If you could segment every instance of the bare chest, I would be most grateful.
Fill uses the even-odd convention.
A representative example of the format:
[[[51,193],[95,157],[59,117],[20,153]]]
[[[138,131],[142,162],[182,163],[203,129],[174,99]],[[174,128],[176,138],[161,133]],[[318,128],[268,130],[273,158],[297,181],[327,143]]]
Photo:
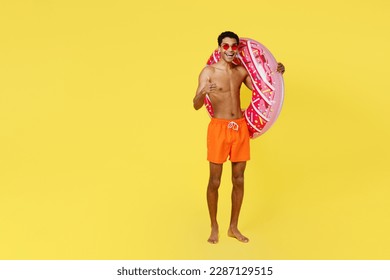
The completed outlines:
[[[224,92],[238,93],[240,89],[241,85],[243,81],[239,74],[240,73],[232,72],[216,71],[213,76],[212,81],[213,82],[215,83],[217,88],[217,92],[225,93]]]

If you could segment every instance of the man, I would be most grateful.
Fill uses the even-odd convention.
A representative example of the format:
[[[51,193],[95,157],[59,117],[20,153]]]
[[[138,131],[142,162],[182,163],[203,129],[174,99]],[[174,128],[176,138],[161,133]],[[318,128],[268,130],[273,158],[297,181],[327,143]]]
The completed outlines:
[[[203,106],[206,94],[208,95],[213,106],[214,115],[208,127],[207,143],[210,174],[207,192],[207,200],[211,224],[211,232],[208,242],[212,244],[217,244],[219,237],[219,229],[217,219],[218,189],[219,189],[223,164],[229,155],[232,166],[232,181],[233,185],[232,194],[232,204],[230,224],[228,231],[228,236],[233,237],[242,242],[249,242],[249,239],[238,230],[238,220],[244,192],[244,173],[246,165],[246,161],[250,159],[249,146],[249,134],[247,126],[242,114],[240,103],[240,89],[242,82],[252,91],[252,83],[249,74],[243,66],[238,66],[232,63],[238,52],[239,37],[235,33],[228,31],[220,34],[218,38],[218,44],[221,57],[218,62],[203,69],[199,75],[198,86],[193,102],[193,106],[197,110]],[[277,71],[284,73],[284,66],[279,62]]]

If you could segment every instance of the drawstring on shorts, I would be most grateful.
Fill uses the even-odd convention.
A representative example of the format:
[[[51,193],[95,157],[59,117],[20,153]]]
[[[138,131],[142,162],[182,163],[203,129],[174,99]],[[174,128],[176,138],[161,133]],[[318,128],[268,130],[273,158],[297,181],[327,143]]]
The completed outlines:
[[[236,122],[232,121],[228,123],[228,127],[230,130],[230,128],[236,131],[238,131],[239,126]]]

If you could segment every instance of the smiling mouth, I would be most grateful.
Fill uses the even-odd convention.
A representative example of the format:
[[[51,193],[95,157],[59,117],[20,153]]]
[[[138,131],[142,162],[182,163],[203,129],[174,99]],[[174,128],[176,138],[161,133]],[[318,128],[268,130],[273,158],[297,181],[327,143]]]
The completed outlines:
[[[234,58],[234,53],[232,54],[225,53],[226,56],[230,58]]]

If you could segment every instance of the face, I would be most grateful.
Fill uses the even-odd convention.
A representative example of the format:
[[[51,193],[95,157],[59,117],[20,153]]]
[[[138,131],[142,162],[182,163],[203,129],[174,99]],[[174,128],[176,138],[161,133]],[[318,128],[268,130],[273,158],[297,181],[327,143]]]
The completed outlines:
[[[227,62],[232,62],[237,54],[238,50],[238,45],[236,39],[225,37],[222,41],[221,46],[220,44],[219,49],[221,56],[221,58],[225,60]]]

